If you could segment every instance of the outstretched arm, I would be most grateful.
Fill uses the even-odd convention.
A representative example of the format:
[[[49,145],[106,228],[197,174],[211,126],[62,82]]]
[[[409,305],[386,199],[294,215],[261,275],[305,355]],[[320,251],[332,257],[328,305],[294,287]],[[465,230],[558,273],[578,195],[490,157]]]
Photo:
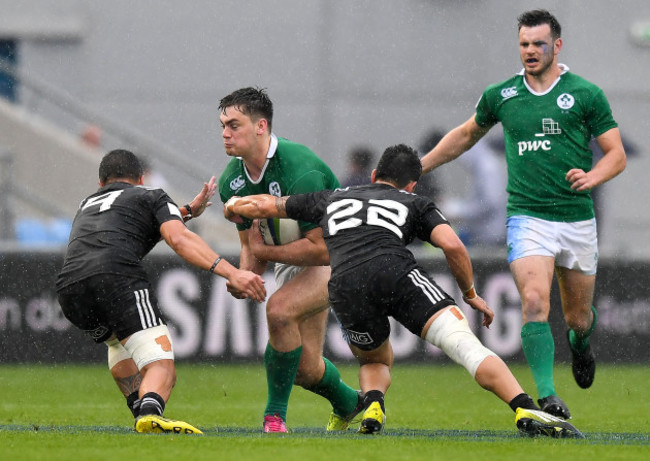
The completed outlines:
[[[475,121],[475,113],[471,118],[446,134],[434,148],[421,159],[424,174],[445,163],[452,161],[468,150],[481,138],[489,131],[490,127],[484,128],[479,126]]]
[[[465,246],[450,226],[446,224],[440,224],[433,229],[430,237],[431,243],[440,248],[444,253],[449,267],[463,295],[463,300],[474,309],[482,312],[484,316],[482,324],[487,328],[493,322],[494,314],[487,304],[476,292],[473,281],[473,270],[470,258]]]
[[[198,217],[204,212],[206,208],[213,204],[208,200],[215,194],[217,187],[216,178],[213,176],[208,182],[203,184],[202,190],[195,197],[191,202],[180,208],[181,214],[186,221],[192,218]]]

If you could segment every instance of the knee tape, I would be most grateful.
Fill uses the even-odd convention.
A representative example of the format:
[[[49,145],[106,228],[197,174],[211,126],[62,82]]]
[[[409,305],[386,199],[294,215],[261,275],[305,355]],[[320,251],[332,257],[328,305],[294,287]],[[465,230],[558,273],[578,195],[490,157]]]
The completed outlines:
[[[131,359],[131,356],[128,352],[122,345],[118,339],[114,338],[106,341],[105,342],[108,348],[108,366],[110,370],[118,363],[124,360]]]
[[[124,345],[124,347],[134,361],[139,370],[145,366],[156,361],[166,359],[173,360],[174,358],[172,343],[170,334],[166,325],[162,325],[142,330],[131,335],[129,339]]]
[[[456,306],[451,306],[438,317],[431,325],[424,338],[430,343],[444,351],[448,357],[465,368],[474,378],[477,369],[484,359],[490,356],[496,356],[496,354],[484,346],[474,334],[469,327],[468,321],[460,309]]]

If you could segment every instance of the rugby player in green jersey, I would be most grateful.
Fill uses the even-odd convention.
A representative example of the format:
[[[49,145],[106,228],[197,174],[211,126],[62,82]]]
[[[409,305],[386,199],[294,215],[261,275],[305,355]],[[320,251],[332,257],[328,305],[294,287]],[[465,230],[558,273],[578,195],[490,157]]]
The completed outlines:
[[[566,405],[557,395],[553,379],[554,341],[548,321],[550,309],[550,293],[554,272],[557,277],[572,359],[573,376],[581,388],[590,388],[595,376],[595,359],[589,340],[597,322],[596,309],[592,306],[598,257],[596,225],[590,190],[620,174],[626,166],[626,157],[617,125],[603,91],[595,85],[570,72],[566,65],[557,62],[562,47],[561,28],[555,17],[546,10],[532,10],[522,14],[518,19],[520,57],[524,67],[520,73],[500,83],[487,87],[477,104],[476,113],[467,121],[449,132],[434,149],[422,158],[423,171],[427,172],[456,158],[469,149],[497,123],[501,122],[504,131],[508,172],[507,237],[508,260],[522,303],[523,326],[521,331],[522,347],[537,386],[541,409],[567,419],[572,417]],[[593,156],[588,144],[593,136],[605,155],[592,168]]]
[[[275,277],[278,288],[268,300],[266,306],[269,340],[264,357],[268,388],[268,397],[263,424],[264,432],[286,432],[287,405],[294,382],[304,388],[328,399],[333,408],[327,430],[346,430],[351,420],[360,410],[361,395],[343,382],[336,367],[322,355],[329,308],[327,284],[330,278],[329,255],[323,239],[322,229],[313,223],[300,222],[302,238],[284,245],[264,245],[257,223],[249,219],[237,224],[241,245],[240,266],[261,275],[266,269],[268,261],[274,262]],[[272,133],[273,105],[266,92],[256,88],[241,88],[220,100],[220,119],[225,150],[232,158],[219,179],[219,192],[223,202],[234,196],[245,196],[263,193],[279,196],[338,188],[339,182],[328,166],[307,147],[278,137]],[[237,298],[241,294],[228,283],[228,291]]]

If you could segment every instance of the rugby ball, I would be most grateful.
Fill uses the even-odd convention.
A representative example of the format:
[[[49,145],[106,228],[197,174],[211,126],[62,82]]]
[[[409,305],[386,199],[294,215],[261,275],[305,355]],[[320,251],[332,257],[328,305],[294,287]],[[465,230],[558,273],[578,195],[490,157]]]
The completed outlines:
[[[260,230],[264,241],[266,245],[283,245],[294,241],[301,238],[301,232],[297,221],[295,220],[284,218],[268,218],[264,219],[260,219]]]

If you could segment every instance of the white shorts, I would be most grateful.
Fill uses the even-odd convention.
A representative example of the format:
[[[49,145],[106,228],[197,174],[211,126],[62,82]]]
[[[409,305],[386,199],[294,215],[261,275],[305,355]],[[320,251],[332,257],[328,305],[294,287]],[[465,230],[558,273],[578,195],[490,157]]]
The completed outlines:
[[[295,266],[287,264],[281,263],[275,263],[274,269],[274,273],[276,284],[277,289],[278,289],[290,280],[294,278],[298,274],[306,268],[303,266]]]
[[[562,267],[581,272],[587,275],[596,275],[598,259],[596,219],[573,222],[555,222],[527,216],[518,215],[507,218],[507,237],[508,263],[523,257],[536,255],[541,256],[549,256],[555,258],[555,266]]]

